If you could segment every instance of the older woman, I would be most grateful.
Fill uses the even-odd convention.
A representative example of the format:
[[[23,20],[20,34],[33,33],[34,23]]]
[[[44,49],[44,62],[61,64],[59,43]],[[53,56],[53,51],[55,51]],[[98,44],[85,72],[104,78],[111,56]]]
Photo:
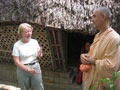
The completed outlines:
[[[32,34],[32,30],[33,30],[32,26],[26,23],[23,23],[19,25],[18,29],[18,33],[20,37],[20,41],[19,39],[14,45],[12,54],[14,59],[14,61],[17,67],[17,76],[18,82],[20,86],[21,90],[29,90],[30,86],[33,90],[44,90],[42,80],[42,78],[40,66],[38,62],[37,57],[41,57],[42,55],[42,47],[40,47],[37,41],[37,40],[31,38]]]

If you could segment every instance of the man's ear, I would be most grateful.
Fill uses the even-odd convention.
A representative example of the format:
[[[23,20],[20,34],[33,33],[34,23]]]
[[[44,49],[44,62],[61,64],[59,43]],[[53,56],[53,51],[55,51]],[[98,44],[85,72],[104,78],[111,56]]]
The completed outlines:
[[[107,17],[106,14],[103,14],[103,18],[104,20],[108,18]]]

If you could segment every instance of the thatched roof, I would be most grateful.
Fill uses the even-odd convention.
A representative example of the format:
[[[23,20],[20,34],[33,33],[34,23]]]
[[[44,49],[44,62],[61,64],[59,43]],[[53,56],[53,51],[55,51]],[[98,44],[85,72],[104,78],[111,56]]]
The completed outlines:
[[[120,27],[120,0],[0,0],[0,23],[18,23],[25,22],[34,23],[46,26],[57,28],[63,28],[69,30],[83,30],[86,32],[87,32],[91,33],[93,29],[91,26],[90,17],[92,15],[91,11],[95,8],[101,6],[106,6],[110,8],[113,14],[113,26],[117,31]]]

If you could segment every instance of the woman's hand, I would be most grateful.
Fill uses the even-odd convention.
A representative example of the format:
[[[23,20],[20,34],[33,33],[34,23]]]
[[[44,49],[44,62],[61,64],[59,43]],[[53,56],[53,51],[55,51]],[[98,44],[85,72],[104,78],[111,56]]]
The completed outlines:
[[[34,68],[30,69],[32,68],[29,68],[20,62],[20,61],[19,57],[15,56],[13,57],[14,59],[14,61],[16,65],[25,71],[31,73],[33,75],[34,75],[38,74],[37,70]]]
[[[29,68],[28,68],[27,72],[28,72],[33,75],[37,75],[38,73],[36,69],[32,68],[33,69]]]
[[[38,58],[42,57],[43,56],[42,51],[42,47],[40,47],[40,49],[38,51]]]

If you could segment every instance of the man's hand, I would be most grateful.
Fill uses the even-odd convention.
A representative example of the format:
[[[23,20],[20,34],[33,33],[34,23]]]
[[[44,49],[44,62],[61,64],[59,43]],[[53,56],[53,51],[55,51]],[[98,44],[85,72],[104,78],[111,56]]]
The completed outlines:
[[[89,55],[87,54],[81,54],[80,59],[81,57],[81,62],[84,64],[89,64],[88,57],[89,59]]]
[[[90,64],[95,65],[95,59],[91,57],[89,57],[88,60]]]
[[[84,64],[90,64],[95,65],[95,59],[91,57],[87,54],[81,54],[80,59],[81,57],[81,62]]]

